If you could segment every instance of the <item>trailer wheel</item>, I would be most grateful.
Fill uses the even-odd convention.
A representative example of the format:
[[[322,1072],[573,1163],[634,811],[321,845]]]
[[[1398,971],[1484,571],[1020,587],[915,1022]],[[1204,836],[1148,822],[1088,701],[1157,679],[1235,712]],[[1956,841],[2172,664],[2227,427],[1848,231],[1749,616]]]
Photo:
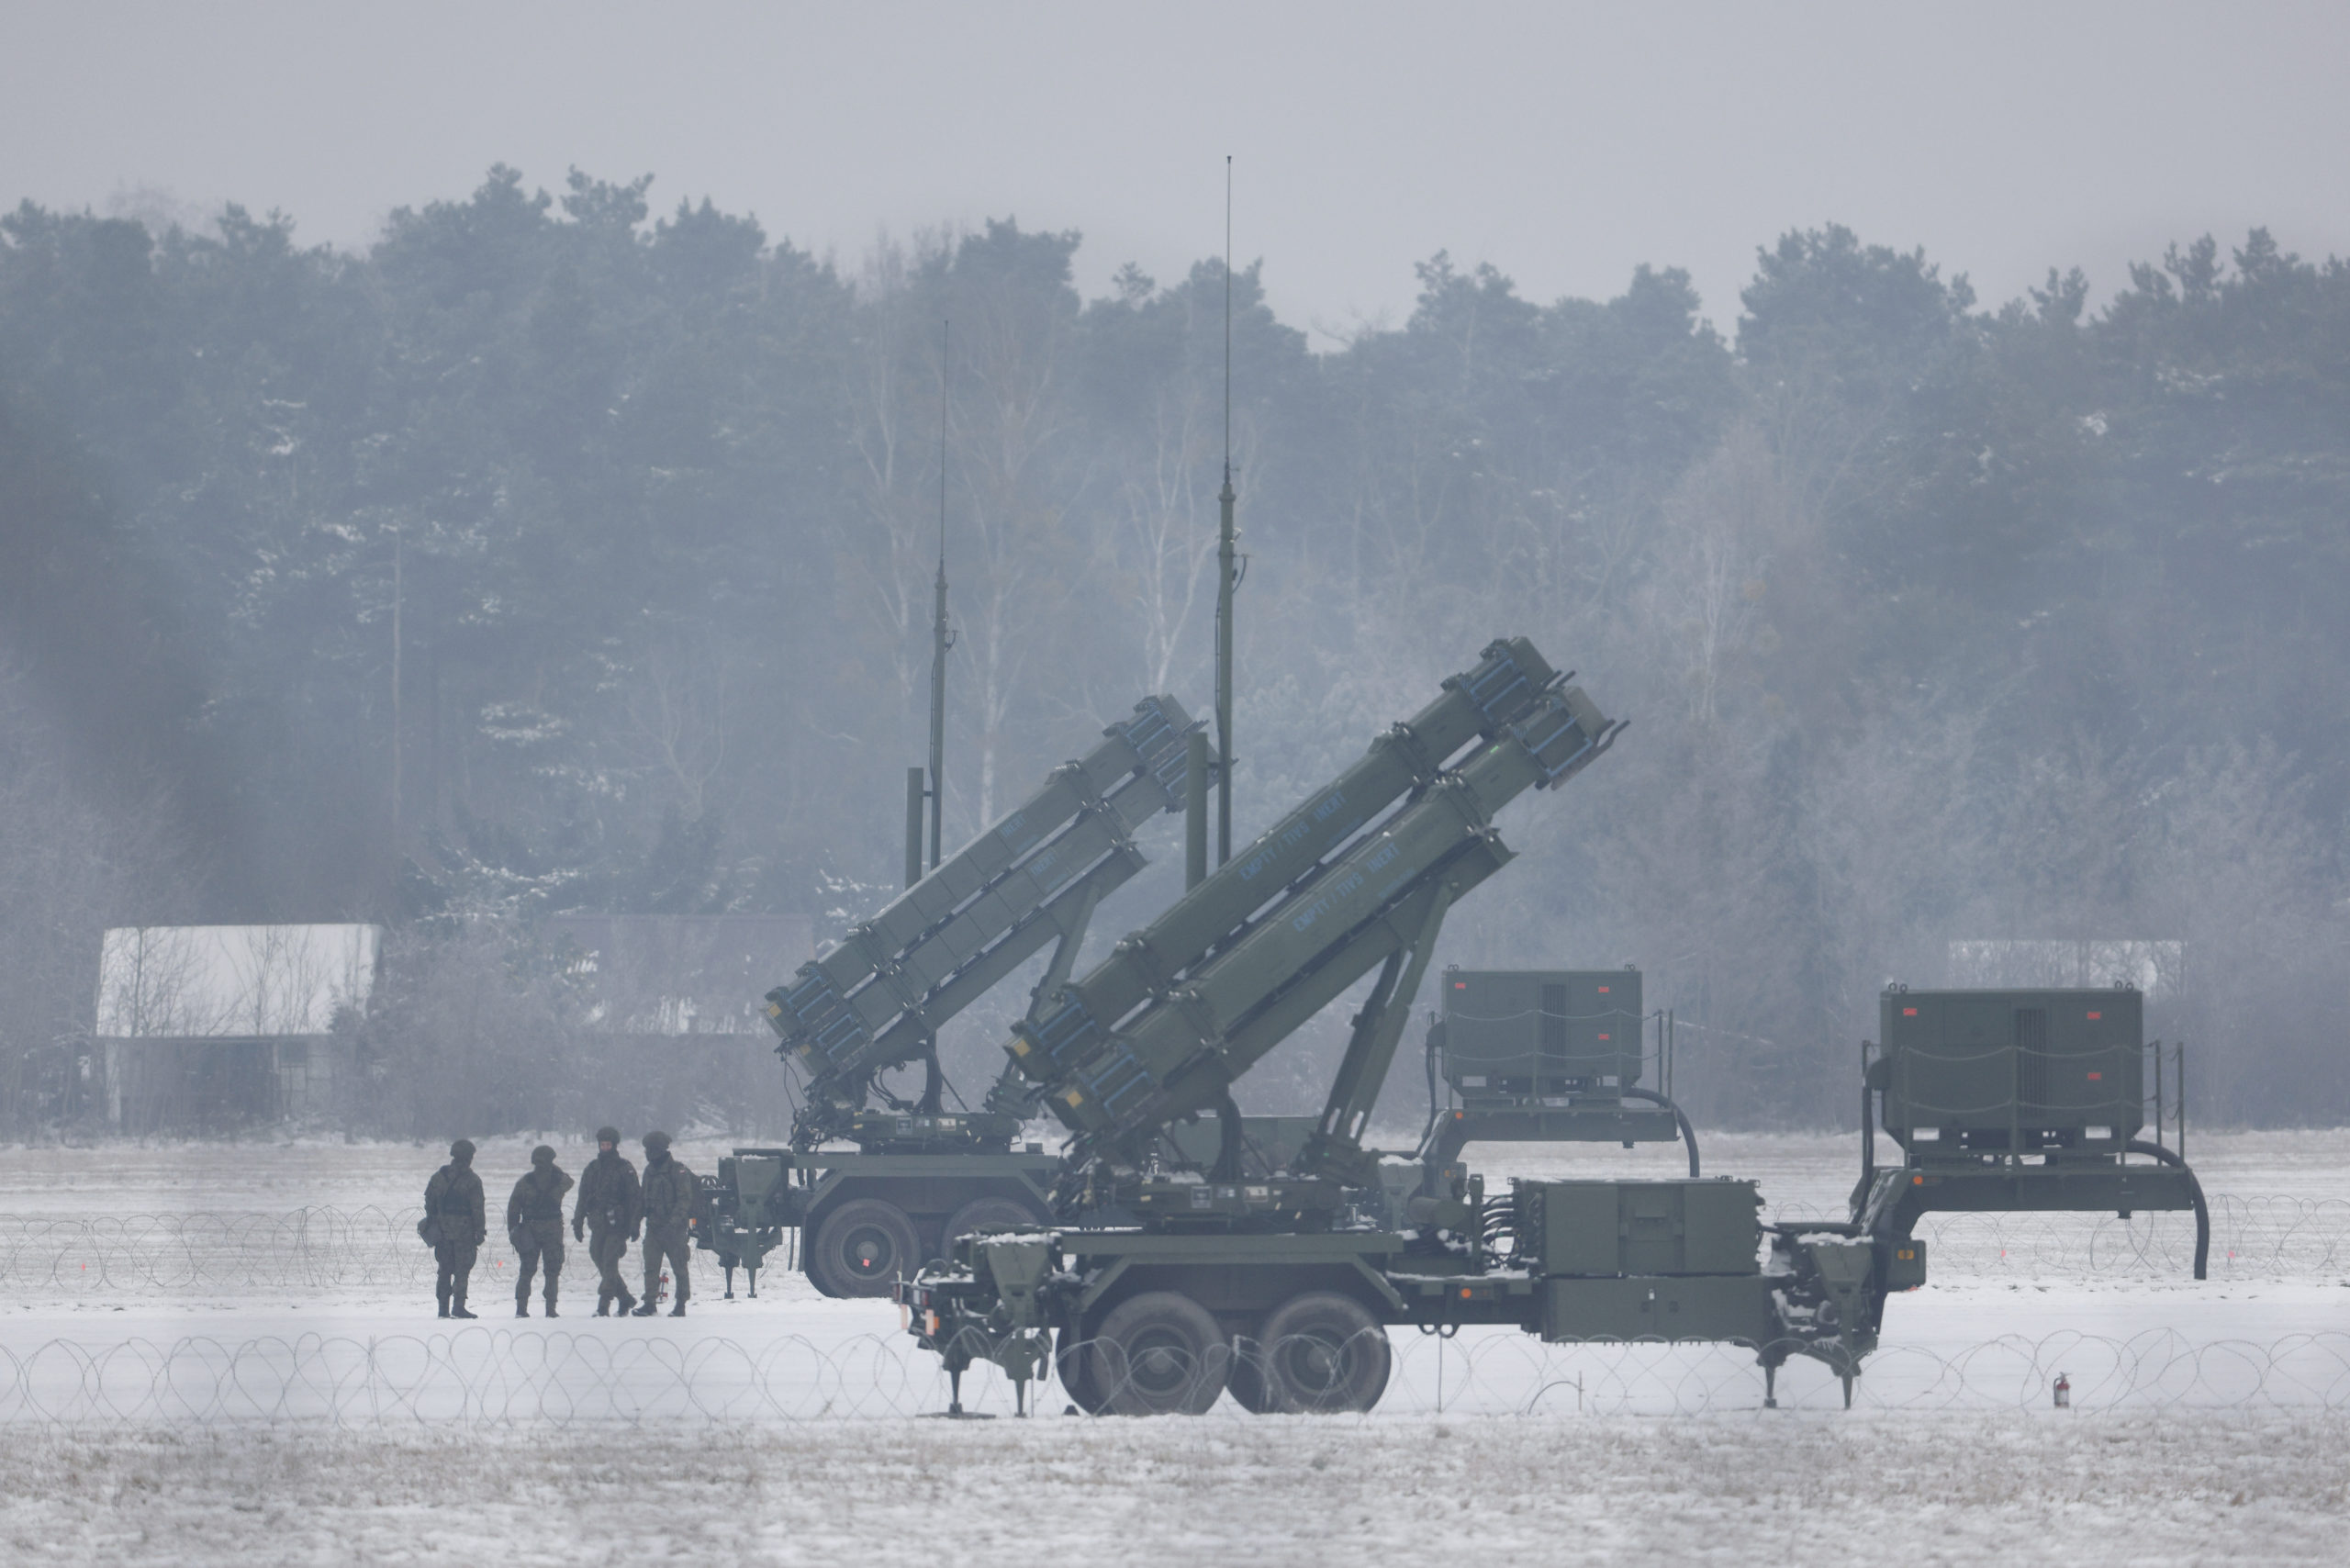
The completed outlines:
[[[917,1266],[919,1243],[912,1221],[900,1206],[880,1199],[858,1198],[842,1204],[823,1217],[814,1236],[807,1241],[807,1272],[819,1289],[828,1295],[848,1299],[890,1296],[895,1282]]]
[[[1023,1226],[1036,1224],[1037,1217],[1027,1206],[1014,1200],[1002,1197],[980,1197],[965,1204],[948,1218],[942,1231],[942,1252],[951,1254],[955,1240],[985,1226]]]
[[[1265,1350],[1262,1342],[1252,1334],[1234,1334],[1228,1340],[1231,1359],[1226,1385],[1227,1391],[1242,1408],[1253,1414],[1272,1414],[1267,1392],[1264,1372]]]
[[[1270,1412],[1309,1414],[1370,1411],[1378,1403],[1391,1374],[1392,1350],[1383,1327],[1355,1298],[1331,1292],[1311,1292],[1292,1298],[1270,1313],[1262,1327],[1264,1394]]]
[[[1225,1337],[1212,1315],[1189,1296],[1174,1292],[1155,1290],[1132,1296],[1107,1313],[1089,1347],[1087,1374],[1106,1412],[1124,1415],[1203,1414],[1216,1402],[1225,1385],[1231,1356]]]

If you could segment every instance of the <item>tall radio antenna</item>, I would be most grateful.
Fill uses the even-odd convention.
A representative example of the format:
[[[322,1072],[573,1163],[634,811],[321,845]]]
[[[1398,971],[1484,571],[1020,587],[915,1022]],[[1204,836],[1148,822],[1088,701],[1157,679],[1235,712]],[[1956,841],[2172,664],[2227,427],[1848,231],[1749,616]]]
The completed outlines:
[[[1215,718],[1217,732],[1218,866],[1229,861],[1232,851],[1233,778],[1234,774],[1233,718],[1234,592],[1237,585],[1237,562],[1231,442],[1232,223],[1233,159],[1227,154],[1224,343],[1224,449],[1223,481],[1220,495],[1219,577],[1216,619],[1215,677]]]
[[[943,763],[946,720],[946,655],[954,641],[948,620],[948,584],[946,573],[947,431],[949,410],[948,355],[951,349],[951,319],[942,322],[939,436],[940,487],[937,570],[934,586],[934,653],[932,667],[929,745],[929,868],[935,871],[942,858],[943,814]]]

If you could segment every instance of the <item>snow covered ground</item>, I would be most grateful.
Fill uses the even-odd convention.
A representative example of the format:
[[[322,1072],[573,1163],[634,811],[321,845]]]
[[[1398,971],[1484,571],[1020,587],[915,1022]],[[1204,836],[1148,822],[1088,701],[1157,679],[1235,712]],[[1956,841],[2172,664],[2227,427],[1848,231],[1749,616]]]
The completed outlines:
[[[1284,1421],[1219,1410],[1195,1422],[1069,1419],[951,1423],[917,1418],[945,1404],[944,1378],[899,1335],[894,1306],[823,1301],[779,1269],[756,1300],[719,1301],[715,1271],[700,1267],[688,1319],[598,1320],[576,1262],[561,1321],[511,1317],[510,1260],[487,1252],[467,1326],[432,1318],[429,1260],[406,1227],[440,1149],[337,1142],[0,1148],[0,1560],[46,1562],[599,1561],[643,1557],[786,1562],[889,1546],[947,1562],[1030,1562],[1058,1544],[1128,1558],[1325,1562],[1378,1550],[1539,1551],[1542,1561],[1969,1561],[1993,1549],[2101,1562],[2338,1561],[2350,1484],[2350,1132],[2199,1136],[2190,1148],[2221,1221],[2210,1282],[2185,1277],[2185,1215],[1944,1221],[1927,1289],[1896,1298],[1851,1415],[1818,1368],[1790,1367],[1774,1412],[1748,1358],[1707,1347],[1548,1348],[1498,1330],[1444,1342],[1402,1331],[1391,1393],[1371,1418]],[[1707,1170],[1758,1177],[1774,1208],[1791,1215],[1839,1212],[1856,1169],[1849,1137],[1707,1137]],[[1496,1187],[1510,1174],[1673,1174],[1674,1150],[1472,1148]],[[495,1205],[536,1138],[489,1141],[477,1159]],[[1008,1391],[981,1376],[970,1402],[1008,1415]],[[2077,1407],[2050,1409],[2048,1381],[2067,1372]],[[688,1143],[682,1157],[707,1170],[719,1146]]]
[[[1749,1412],[1662,1421],[1634,1417],[1224,1421],[840,1422],[786,1428],[512,1433],[32,1434],[13,1438],[0,1474],[0,1559],[28,1563],[1015,1563],[1355,1564],[1449,1557],[1527,1563],[2339,1563],[2346,1510],[2342,1424],[2305,1413],[2175,1418],[2021,1414],[1920,1417]]]

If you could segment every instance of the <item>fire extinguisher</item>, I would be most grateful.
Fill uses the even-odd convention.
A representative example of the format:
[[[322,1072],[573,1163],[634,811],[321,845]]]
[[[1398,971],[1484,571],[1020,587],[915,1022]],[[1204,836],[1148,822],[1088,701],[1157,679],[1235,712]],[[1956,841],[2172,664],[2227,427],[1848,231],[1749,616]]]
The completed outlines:
[[[2066,1409],[2070,1407],[2071,1386],[2067,1374],[2060,1372],[2053,1386],[2053,1405],[2056,1409]]]

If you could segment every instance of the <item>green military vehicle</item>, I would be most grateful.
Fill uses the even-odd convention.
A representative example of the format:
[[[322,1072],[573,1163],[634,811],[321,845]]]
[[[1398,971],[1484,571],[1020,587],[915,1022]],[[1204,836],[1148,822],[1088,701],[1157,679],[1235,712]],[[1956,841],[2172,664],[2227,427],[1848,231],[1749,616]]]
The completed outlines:
[[[1007,1048],[1074,1137],[1054,1199],[1059,1224],[976,1235],[900,1292],[915,1332],[954,1375],[985,1358],[1024,1386],[1051,1367],[1080,1408],[1130,1413],[1203,1410],[1226,1392],[1252,1411],[1364,1410],[1377,1403],[1389,1375],[1388,1327],[1505,1324],[1553,1338],[1730,1338],[1756,1346],[1772,1369],[1792,1353],[1817,1354],[1848,1377],[1873,1341],[1884,1291],[1923,1280],[1918,1248],[1762,1226],[1752,1184],[1718,1181],[1526,1182],[1499,1199],[1457,1165],[1382,1158],[1360,1142],[1448,911],[1511,857],[1493,822],[1521,793],[1561,787],[1608,750],[1622,729],[1522,638],[1495,643],[1430,706],[1377,740],[1369,754],[1017,1027]],[[1315,1012],[1376,971],[1320,1116],[1281,1170],[1246,1170],[1247,1128],[1228,1088]],[[1188,1170],[1162,1164],[1163,1128],[1213,1112],[1221,1134],[1213,1161]],[[1074,1223],[1112,1207],[1136,1216],[1129,1226]]]
[[[974,1227],[1046,1218],[1049,1183],[1061,1163],[1035,1143],[1015,1147],[1030,1104],[1013,1074],[973,1113],[944,1111],[935,1048],[936,1031],[1049,946],[1054,949],[1036,994],[1049,997],[1065,980],[1096,906],[1147,863],[1131,835],[1153,815],[1185,809],[1195,723],[1172,696],[1147,697],[1087,755],[1056,768],[1038,790],[799,973],[766,997],[781,1058],[807,1075],[789,1148],[738,1148],[706,1183],[710,1218],[697,1229],[699,1246],[718,1255],[731,1297],[734,1268],[747,1269],[752,1294],[766,1258],[796,1234],[800,1265],[821,1292],[834,1296],[885,1296],[922,1261]],[[927,1070],[919,1099],[890,1095],[882,1075],[915,1064]]]
[[[1493,822],[1520,793],[1560,787],[1607,751],[1622,729],[1521,639],[1495,644],[1433,704],[1375,742],[1370,754],[1015,1027],[1008,1051],[1073,1138],[1052,1193],[1056,1221],[975,1233],[900,1290],[913,1335],[944,1361],[959,1407],[961,1372],[983,1359],[1004,1371],[1024,1409],[1029,1383],[1057,1373],[1074,1406],[1092,1413],[1203,1412],[1226,1393],[1251,1411],[1364,1411],[1378,1403],[1389,1375],[1391,1327],[1510,1326],[1550,1341],[1693,1340],[1737,1343],[1755,1352],[1771,1398],[1778,1368],[1801,1354],[1838,1373],[1848,1403],[1862,1359],[1875,1347],[1887,1295],[1923,1284],[1926,1255],[1900,1192],[1953,1191],[1956,1206],[2009,1206],[2035,1182],[2025,1144],[2099,1161],[2075,1198],[2118,1203],[2141,1192],[2152,1168],[2121,1169],[2126,1115],[2098,1100],[2105,1141],[2088,1148],[2089,1125],[2057,1114],[2053,1090],[2023,1101],[2042,1114],[1986,1155],[1987,1123],[1964,1122],[1970,1156],[2008,1167],[2000,1192],[1980,1193],[1949,1170],[1866,1173],[1850,1221],[1765,1226],[1752,1182],[1704,1180],[1519,1182],[1503,1197],[1454,1163],[1378,1156],[1360,1141],[1447,911],[1511,857]],[[1254,1162],[1229,1086],[1315,1013],[1376,970],[1321,1114],[1284,1160]],[[1211,1113],[1219,1135],[1170,1164],[1166,1129]],[[1941,1081],[1871,1067],[1895,1088]]]

